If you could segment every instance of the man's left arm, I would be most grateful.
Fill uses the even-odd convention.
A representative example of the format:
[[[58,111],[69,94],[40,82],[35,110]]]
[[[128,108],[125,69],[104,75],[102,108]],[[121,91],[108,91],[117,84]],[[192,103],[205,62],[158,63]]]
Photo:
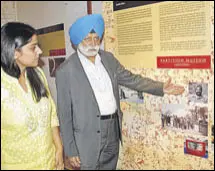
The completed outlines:
[[[116,69],[117,75],[117,79],[119,84],[134,90],[142,92],[151,94],[153,95],[162,96],[164,95],[164,91],[163,90],[164,84],[163,82],[155,81],[149,78],[143,77],[142,76],[137,74],[133,74],[133,73],[126,69],[116,60],[117,66],[117,71]]]
[[[116,70],[118,82],[119,84],[127,87],[134,90],[139,91],[150,94],[160,96],[164,96],[164,94],[173,95],[179,95],[183,93],[185,89],[184,88],[183,86],[175,85],[171,83],[171,78],[170,78],[165,82],[156,81],[149,78],[144,77],[140,76],[142,75],[134,74],[123,67],[116,58],[114,58],[116,61]]]

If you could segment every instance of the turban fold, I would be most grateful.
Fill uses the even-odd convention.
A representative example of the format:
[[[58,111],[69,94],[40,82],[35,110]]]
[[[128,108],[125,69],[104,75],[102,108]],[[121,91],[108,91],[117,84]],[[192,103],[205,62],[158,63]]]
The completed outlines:
[[[100,40],[102,36],[104,31],[104,22],[103,18],[101,14],[89,14],[91,15],[87,15],[76,20],[72,25],[69,30],[69,33],[70,39],[74,45],[77,45],[82,42],[83,39],[93,30],[95,31],[100,38]]]

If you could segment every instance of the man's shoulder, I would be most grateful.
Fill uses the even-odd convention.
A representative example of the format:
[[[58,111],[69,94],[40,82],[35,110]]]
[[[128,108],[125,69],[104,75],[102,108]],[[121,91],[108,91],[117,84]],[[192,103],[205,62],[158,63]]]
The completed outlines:
[[[203,95],[202,100],[204,103],[207,103],[208,99],[209,98],[205,95]]]
[[[114,55],[110,52],[102,50],[101,51],[100,49],[99,54],[101,57],[101,58],[105,58],[107,61],[112,62],[116,62],[117,60]]]
[[[99,52],[100,57],[101,56],[110,57],[114,58],[114,55],[110,52],[100,49]]]
[[[75,57],[75,56],[78,54],[74,53],[71,55],[66,59],[65,60],[64,62],[60,64],[60,65],[56,70],[56,72],[61,72],[65,71],[72,68],[70,67],[73,65],[73,61]]]

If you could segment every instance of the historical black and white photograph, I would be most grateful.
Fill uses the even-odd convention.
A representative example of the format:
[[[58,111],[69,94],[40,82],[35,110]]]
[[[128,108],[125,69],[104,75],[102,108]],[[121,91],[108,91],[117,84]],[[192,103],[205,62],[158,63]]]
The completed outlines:
[[[190,82],[189,85],[189,102],[200,103],[208,103],[208,84],[204,83]]]
[[[119,91],[120,97],[120,101],[125,102],[141,103],[145,102],[144,101],[144,97],[143,92],[140,92],[132,90],[123,86],[120,86]]]
[[[193,106],[185,107],[185,105],[181,104],[164,104],[162,105],[161,116],[161,123],[163,128],[166,128],[178,131],[180,131],[192,134],[199,135],[207,136],[208,134],[208,108],[204,106]]]

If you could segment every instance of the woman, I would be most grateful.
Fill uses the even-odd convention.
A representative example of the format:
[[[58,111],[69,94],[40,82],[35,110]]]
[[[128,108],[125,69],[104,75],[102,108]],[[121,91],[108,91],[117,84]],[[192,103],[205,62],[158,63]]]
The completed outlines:
[[[1,107],[1,169],[8,169],[12,170],[23,169],[21,170],[28,169],[28,170],[35,169],[39,170],[44,169],[49,170],[54,169],[61,170],[64,168],[63,161],[63,152],[59,129],[59,122],[57,117],[55,105],[49,91],[47,81],[44,74],[38,66],[37,68],[39,56],[42,52],[38,45],[36,30],[30,26],[23,23],[14,22],[10,22],[1,27]]]

